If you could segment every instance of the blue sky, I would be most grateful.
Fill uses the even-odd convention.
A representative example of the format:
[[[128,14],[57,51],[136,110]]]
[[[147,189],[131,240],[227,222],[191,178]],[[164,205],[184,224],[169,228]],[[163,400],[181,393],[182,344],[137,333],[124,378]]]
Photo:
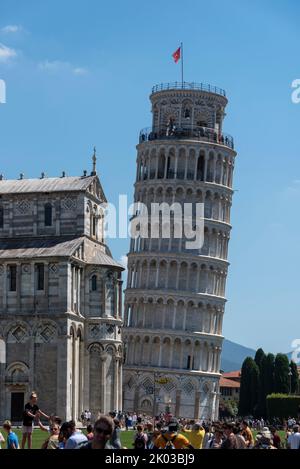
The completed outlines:
[[[102,184],[109,200],[116,203],[119,192],[132,198],[135,175],[136,146],[139,130],[151,123],[149,94],[153,84],[180,80],[180,64],[175,65],[170,55],[184,41],[185,80],[209,83],[226,89],[229,100],[224,130],[234,136],[238,153],[234,180],[235,192],[232,211],[233,228],[229,252],[230,265],[226,294],[228,298],[223,331],[227,338],[251,347],[263,346],[267,352],[289,351],[293,339],[300,337],[299,317],[300,265],[299,207],[300,197],[300,106],[291,102],[291,81],[300,77],[299,40],[300,3],[296,0],[236,0],[138,1],[29,0],[25,1],[0,0],[0,78],[5,80],[7,87],[7,103],[0,106],[0,171],[8,178],[15,178],[23,171],[27,177],[38,177],[43,170],[50,176],[60,175],[63,169],[70,175],[81,175],[84,168],[90,170],[92,149],[95,144],[99,158],[98,167]],[[114,255],[118,259],[128,252],[129,242],[124,240],[109,241]]]

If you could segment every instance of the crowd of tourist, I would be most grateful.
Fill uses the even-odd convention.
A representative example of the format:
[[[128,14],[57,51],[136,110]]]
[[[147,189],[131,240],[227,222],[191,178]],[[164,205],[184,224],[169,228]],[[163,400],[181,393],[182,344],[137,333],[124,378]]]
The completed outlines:
[[[64,422],[57,416],[49,416],[38,408],[36,393],[32,393],[24,409],[21,446],[10,421],[6,420],[3,425],[4,435],[0,432],[0,449],[2,443],[6,443],[7,449],[24,449],[27,441],[27,449],[32,448],[32,436],[34,421],[42,432],[48,433],[41,447],[43,449],[126,449],[121,442],[121,432],[125,430],[132,431],[132,442],[128,449],[144,450],[169,449],[293,449],[300,449],[300,427],[294,418],[289,417],[286,422],[274,421],[271,425],[263,419],[254,419],[230,421],[207,422],[181,418],[176,420],[170,413],[162,413],[154,418],[149,415],[133,413],[111,412],[107,415],[98,415],[93,423],[90,411],[83,412],[82,417],[81,428],[77,428],[73,420]],[[40,422],[40,416],[48,420],[50,425],[46,426]],[[278,430],[284,430],[284,437],[279,435]]]
[[[300,449],[300,439],[299,426],[291,418],[285,432],[285,440],[280,437],[276,428],[265,426],[257,432],[255,437],[248,421],[234,422],[228,422],[200,423],[193,420],[179,419],[163,415],[154,419],[149,416],[137,416],[134,426],[127,428],[132,430],[132,448],[137,450],[164,449],[282,449],[286,448],[293,449]],[[49,417],[49,427],[43,426],[37,415],[37,421],[41,430],[47,432],[47,437],[41,447],[43,449],[122,449],[121,438],[121,431],[126,429],[125,423],[127,415],[121,415],[120,421],[113,412],[108,415],[101,415],[93,424],[89,424],[84,433],[82,428],[76,428],[75,421],[61,422],[60,417],[54,416]],[[5,421],[3,425],[4,431],[7,435],[6,442],[8,449],[19,449],[18,437],[13,431],[10,421]],[[0,433],[0,443],[5,441],[5,437]],[[29,439],[27,447],[31,447]]]

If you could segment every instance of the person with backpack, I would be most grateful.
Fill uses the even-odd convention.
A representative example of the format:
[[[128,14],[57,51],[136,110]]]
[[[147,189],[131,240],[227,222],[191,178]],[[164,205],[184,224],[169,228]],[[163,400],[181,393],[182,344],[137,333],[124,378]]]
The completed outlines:
[[[176,419],[171,419],[168,425],[168,432],[162,432],[160,436],[159,435],[155,441],[154,446],[155,449],[167,449],[171,450],[176,449],[182,449],[186,448],[190,449],[194,449],[189,440],[183,435],[178,432],[178,423]]]
[[[137,426],[137,432],[135,436],[133,445],[135,450],[143,450],[147,449],[147,444],[148,438],[146,434],[143,430],[143,426],[139,424]]]

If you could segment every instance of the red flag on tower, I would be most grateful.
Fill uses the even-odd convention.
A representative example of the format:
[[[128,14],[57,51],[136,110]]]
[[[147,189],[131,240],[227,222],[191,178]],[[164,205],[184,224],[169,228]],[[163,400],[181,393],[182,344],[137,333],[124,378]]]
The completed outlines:
[[[176,64],[178,62],[181,56],[181,47],[179,47],[172,55],[173,58]]]

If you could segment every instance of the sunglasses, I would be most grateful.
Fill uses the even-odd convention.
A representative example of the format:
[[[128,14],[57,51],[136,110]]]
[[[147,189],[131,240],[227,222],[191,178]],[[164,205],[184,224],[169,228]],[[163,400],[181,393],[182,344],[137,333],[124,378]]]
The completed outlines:
[[[110,435],[111,433],[111,431],[110,430],[99,427],[95,427],[94,431],[95,429],[95,433],[96,432],[101,434],[102,433],[105,435]]]

